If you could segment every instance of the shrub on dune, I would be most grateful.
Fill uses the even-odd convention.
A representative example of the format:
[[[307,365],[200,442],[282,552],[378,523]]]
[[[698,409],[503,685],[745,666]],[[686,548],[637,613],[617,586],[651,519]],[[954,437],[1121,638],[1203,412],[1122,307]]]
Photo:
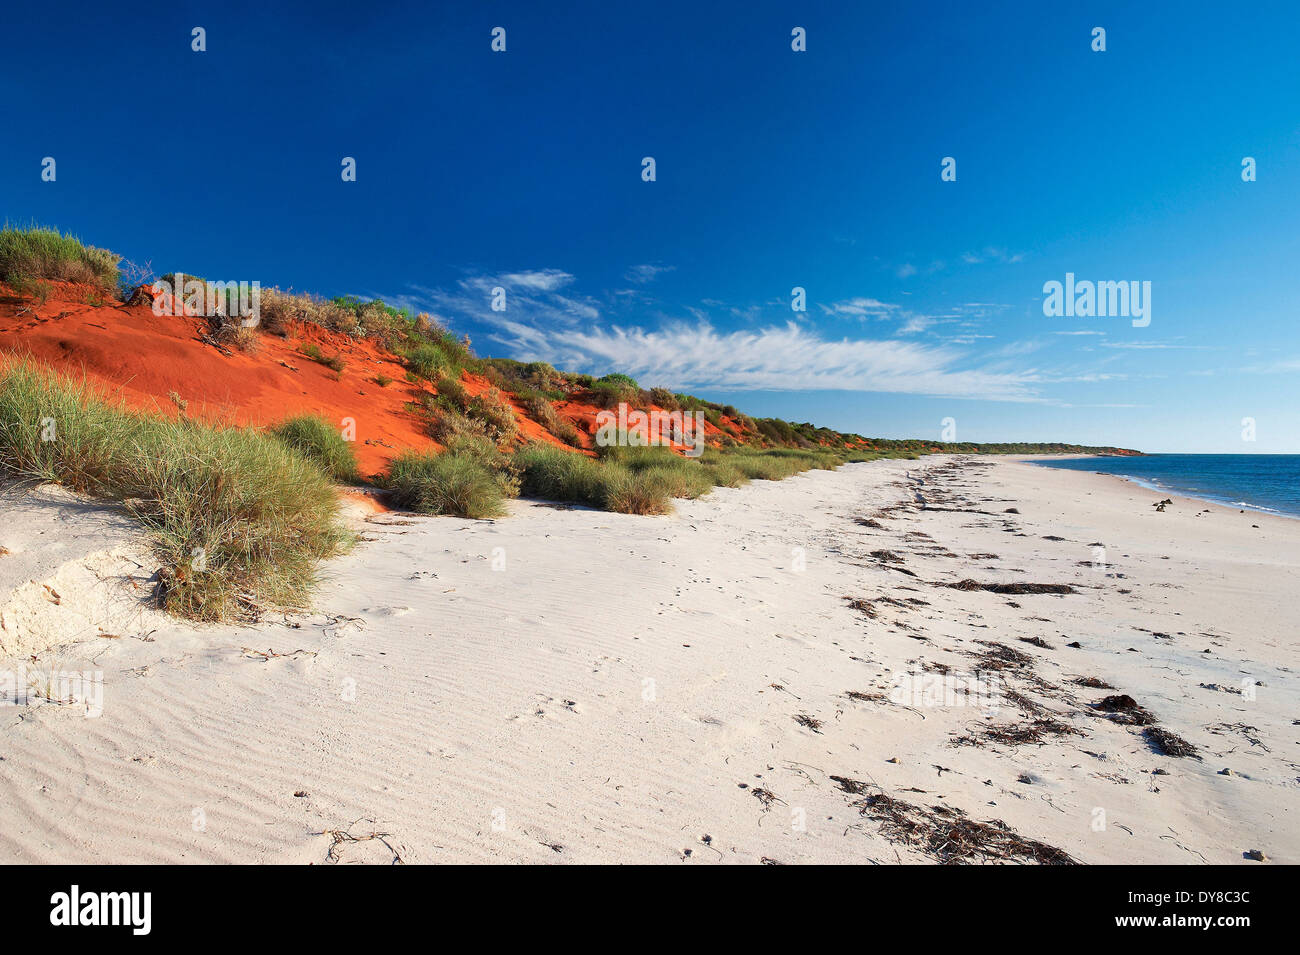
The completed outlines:
[[[340,354],[326,355],[316,344],[308,342],[301,345],[300,352],[309,359],[330,368],[337,373],[341,373],[347,364]]]
[[[533,443],[515,452],[513,459],[521,480],[521,492],[526,495],[548,500],[583,503],[598,507],[605,507],[607,475],[603,464],[584,455],[547,444]]]
[[[657,515],[670,513],[672,509],[671,500],[675,477],[663,469],[651,468],[633,471],[616,464],[605,464],[605,509],[616,512],[643,515]]]
[[[22,362],[0,370],[0,473],[14,478],[56,482],[85,493],[123,500],[131,514],[151,532],[155,552],[161,561],[156,594],[164,610],[202,620],[256,617],[265,606],[303,607],[315,582],[316,564],[346,547],[348,536],[341,523],[334,488],[315,464],[274,438],[249,429],[210,426],[184,418],[172,419],[131,411],[89,387]]]
[[[782,480],[807,469],[805,460],[762,451],[737,453],[731,456],[730,463],[748,479]]]
[[[471,397],[459,378],[445,374],[439,376],[435,382],[435,388],[438,396],[444,405],[464,411],[470,406]]]
[[[504,504],[506,493],[501,477],[472,455],[450,453],[406,452],[393,460],[387,485],[397,506],[425,514],[448,515],[478,519],[502,516],[506,511]]]
[[[513,409],[506,402],[499,391],[493,388],[472,398],[466,410],[469,416],[482,421],[495,431],[500,441],[514,437],[517,430],[517,423]]]
[[[739,487],[748,482],[749,478],[734,464],[728,461],[718,461],[714,462],[702,462],[701,465],[715,486],[734,488]]]
[[[337,481],[348,483],[356,481],[359,474],[358,466],[352,444],[344,439],[340,431],[321,416],[306,414],[293,417],[272,428],[270,433],[289,446],[304,454],[317,463],[328,476]]]
[[[550,401],[542,393],[535,392],[520,396],[523,400],[523,405],[537,422],[558,438],[571,446],[580,447],[581,443],[577,430],[570,422],[559,415]]]
[[[694,499],[710,491],[715,485],[710,475],[698,460],[680,456],[664,445],[632,446],[621,444],[615,444],[598,448],[601,461],[621,466],[636,474],[648,474],[647,485],[662,487],[669,496]]]
[[[428,380],[432,381],[448,370],[450,365],[445,354],[433,344],[422,343],[413,346],[405,352],[405,356],[407,367],[416,374]]]

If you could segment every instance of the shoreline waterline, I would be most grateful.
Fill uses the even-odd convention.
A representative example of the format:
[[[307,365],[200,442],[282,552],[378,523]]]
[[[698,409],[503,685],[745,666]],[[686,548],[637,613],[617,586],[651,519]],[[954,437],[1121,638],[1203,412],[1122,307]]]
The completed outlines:
[[[1026,462],[1061,470],[1089,471],[1119,478],[1156,493],[1181,496],[1211,504],[1295,520],[1300,519],[1300,455],[1254,455],[1153,454],[1135,458],[1120,458],[1101,456],[1082,456],[1056,459],[1026,458]]]

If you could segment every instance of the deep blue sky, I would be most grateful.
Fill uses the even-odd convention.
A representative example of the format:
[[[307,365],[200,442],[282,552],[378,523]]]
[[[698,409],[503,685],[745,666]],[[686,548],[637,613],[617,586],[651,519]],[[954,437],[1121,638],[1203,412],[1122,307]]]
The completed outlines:
[[[484,354],[545,359],[570,370],[618,371],[763,413],[876,435],[939,437],[942,418],[956,418],[958,440],[1064,440],[1176,451],[1300,452],[1300,70],[1300,21],[1294,4],[1106,3],[532,3],[304,4],[296,13],[262,4],[175,4],[133,11],[103,4],[9,4],[0,72],[0,217],[56,226],[162,271],[177,270],[327,294],[377,295],[436,313]],[[1135,329],[1127,318],[1045,318],[1041,287],[1069,271],[1087,280],[1150,280],[1152,323]],[[790,311],[791,287],[807,288],[808,312]],[[957,158],[957,182],[940,182],[941,157]],[[206,27],[208,52],[190,51],[191,27]],[[39,181],[43,156],[57,159],[58,182]],[[808,52],[790,51],[792,27],[807,28]],[[358,181],[341,182],[341,157],[357,158]],[[507,311],[490,311],[489,289],[507,288]],[[507,28],[507,53],[490,51],[492,27]],[[656,157],[658,181],[641,181],[641,157]],[[1258,160],[1258,182],[1241,181],[1242,157]],[[1092,27],[1107,29],[1107,52],[1090,50]],[[1242,418],[1255,418],[1258,441],[1241,441]]]

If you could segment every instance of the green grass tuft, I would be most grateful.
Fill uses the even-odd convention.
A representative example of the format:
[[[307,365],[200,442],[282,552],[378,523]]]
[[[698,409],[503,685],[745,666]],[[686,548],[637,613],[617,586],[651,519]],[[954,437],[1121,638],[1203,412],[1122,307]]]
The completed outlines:
[[[328,476],[339,482],[352,483],[358,480],[359,470],[352,443],[345,440],[339,430],[321,416],[306,414],[293,417],[270,429],[270,433],[281,441],[315,461]]]
[[[161,566],[157,596],[162,608],[178,615],[203,620],[255,618],[266,606],[299,607],[308,603],[319,561],[340,552],[348,542],[332,484],[312,461],[269,436],[250,429],[210,426],[182,417],[173,419],[129,410],[83,382],[66,379],[25,361],[0,368],[0,474],[21,480],[52,481],[81,492],[124,501],[130,513],[149,530]]]
[[[506,513],[504,501],[510,489],[506,480],[474,454],[406,452],[393,460],[387,485],[397,506],[424,514],[449,515],[476,519],[500,517]]]
[[[121,257],[109,251],[85,245],[74,236],[65,236],[55,229],[34,226],[26,229],[17,229],[6,225],[0,232],[0,280],[10,284],[41,280],[64,281],[91,284],[116,298]]]

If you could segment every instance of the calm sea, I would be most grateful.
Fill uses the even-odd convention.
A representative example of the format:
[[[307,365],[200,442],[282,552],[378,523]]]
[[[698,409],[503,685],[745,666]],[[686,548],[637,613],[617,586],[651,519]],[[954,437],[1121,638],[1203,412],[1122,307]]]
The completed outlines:
[[[1076,470],[1101,472],[1125,477],[1153,490],[1183,494],[1237,507],[1300,517],[1300,455],[1236,454],[1156,454],[1139,457],[1105,457],[1039,462],[1047,466]]]

